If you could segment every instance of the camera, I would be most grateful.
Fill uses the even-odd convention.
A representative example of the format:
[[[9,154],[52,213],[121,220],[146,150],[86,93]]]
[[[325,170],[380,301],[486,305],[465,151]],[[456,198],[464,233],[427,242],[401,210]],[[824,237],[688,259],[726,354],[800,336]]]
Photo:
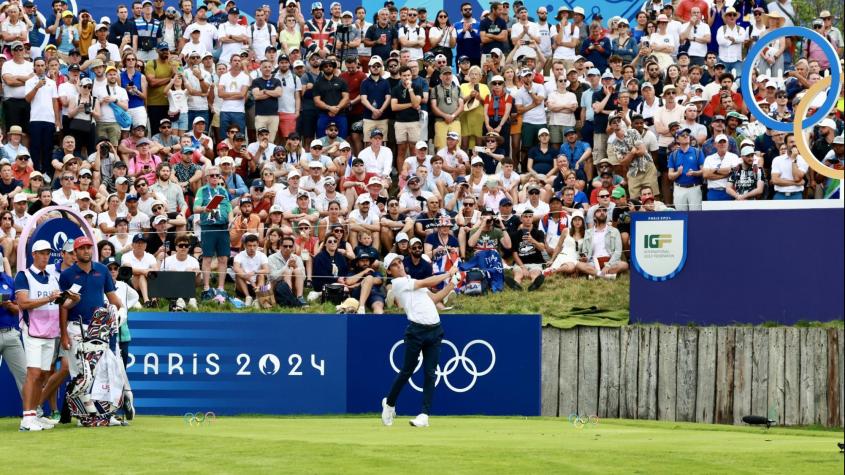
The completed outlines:
[[[92,108],[90,104],[85,104],[84,107],[84,113],[87,115],[91,114]]]
[[[101,155],[109,155],[110,153],[110,145],[107,143],[101,143],[99,147],[99,151]]]
[[[340,34],[348,34],[350,31],[350,27],[347,25],[338,25],[336,29],[336,32]]]

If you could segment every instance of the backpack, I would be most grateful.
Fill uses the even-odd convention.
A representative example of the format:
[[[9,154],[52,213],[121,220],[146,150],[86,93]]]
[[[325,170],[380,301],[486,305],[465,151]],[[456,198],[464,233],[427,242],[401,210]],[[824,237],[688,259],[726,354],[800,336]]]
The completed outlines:
[[[489,287],[486,273],[478,268],[473,268],[466,271],[464,279],[463,292],[464,295],[473,296],[479,296],[486,295]]]
[[[321,303],[330,302],[334,305],[340,305],[345,300],[348,295],[343,285],[341,284],[328,284],[323,287],[321,295]],[[277,297],[277,303],[278,301],[278,295]]]

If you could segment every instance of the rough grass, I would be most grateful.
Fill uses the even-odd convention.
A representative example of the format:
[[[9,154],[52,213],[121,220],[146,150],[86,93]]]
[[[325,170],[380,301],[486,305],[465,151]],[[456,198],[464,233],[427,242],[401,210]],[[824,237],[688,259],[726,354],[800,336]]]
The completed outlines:
[[[565,420],[554,418],[486,417],[431,417],[432,427],[422,429],[409,427],[406,417],[398,417],[393,427],[383,427],[377,415],[358,417],[219,417],[212,425],[189,428],[181,417],[139,417],[128,427],[86,429],[62,425],[45,433],[17,433],[18,419],[0,419],[0,439],[5,454],[29,454],[6,459],[6,473],[252,473],[486,473],[672,473],[762,473],[817,474],[842,473],[842,457],[835,444],[842,439],[841,431],[754,428],[645,421],[603,420],[596,426],[577,429]]]

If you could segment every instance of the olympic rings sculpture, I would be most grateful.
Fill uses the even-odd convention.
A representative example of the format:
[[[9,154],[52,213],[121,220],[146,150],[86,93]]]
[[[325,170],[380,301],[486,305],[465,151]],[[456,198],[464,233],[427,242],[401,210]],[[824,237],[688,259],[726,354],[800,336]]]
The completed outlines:
[[[807,28],[792,26],[771,31],[756,41],[748,51],[742,70],[741,87],[744,102],[757,120],[768,128],[779,132],[794,133],[796,144],[801,156],[814,171],[826,177],[842,180],[845,175],[845,171],[833,169],[822,164],[810,151],[804,131],[809,130],[817,124],[834,109],[842,84],[843,79],[838,56],[833,46],[823,37],[814,31]],[[751,70],[757,57],[765,46],[773,41],[785,36],[799,36],[810,40],[820,46],[830,64],[831,74],[815,84],[807,91],[795,109],[795,115],[793,124],[776,121],[763,112],[757,104],[751,84]],[[817,109],[813,116],[815,120],[812,121],[806,117],[808,109],[816,97],[829,88],[830,92],[822,106]]]
[[[583,416],[574,413],[569,415],[568,421],[577,429],[582,429],[586,426],[597,427],[600,421],[598,415]]]
[[[209,411],[207,412],[186,413],[184,416],[184,423],[190,427],[207,426],[212,425],[216,420],[216,416],[214,412]]]

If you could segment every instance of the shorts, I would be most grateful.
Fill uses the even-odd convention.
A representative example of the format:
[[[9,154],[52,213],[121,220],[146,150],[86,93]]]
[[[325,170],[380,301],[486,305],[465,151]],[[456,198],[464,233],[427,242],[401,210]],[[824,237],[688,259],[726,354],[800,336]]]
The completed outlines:
[[[279,136],[286,138],[294,132],[296,131],[297,121],[295,113],[289,113],[279,112],[279,121],[278,132]]]
[[[25,353],[27,368],[39,368],[43,371],[48,371],[52,369],[55,358],[57,343],[57,338],[38,338],[29,336],[27,325],[23,323],[21,325],[21,331]]]
[[[311,138],[315,136],[317,127],[317,120],[319,116],[319,112],[316,110],[301,110],[297,126],[297,128],[301,137],[306,138]]]
[[[231,242],[227,226],[223,225],[204,225],[201,230],[201,248],[203,257],[229,257],[231,250]]]
[[[186,110],[185,112],[181,112],[176,120],[171,119],[171,125],[172,129],[180,130],[185,131],[189,130],[188,121],[188,114]]]
[[[3,108],[6,130],[15,125],[20,126],[25,135],[29,130],[30,104],[25,99],[11,98],[3,100]]]
[[[132,124],[142,124],[147,127],[148,121],[148,116],[146,108],[142,106],[143,107],[136,107],[128,109],[128,112],[132,120]],[[127,128],[121,130],[129,130]]]
[[[372,130],[377,128],[382,130],[382,132],[386,133],[389,125],[388,119],[372,120],[374,119],[363,119],[363,140],[366,144],[370,142],[370,134]]]
[[[641,189],[646,186],[651,187],[655,194],[658,194],[659,187],[658,182],[658,175],[654,164],[650,164],[644,172],[641,172],[634,176],[627,176],[628,185],[628,189],[631,197],[639,197]]]
[[[534,271],[542,271],[543,269],[543,264],[529,263],[527,264],[523,264],[524,266],[529,272]]]
[[[514,117],[512,114],[510,122],[510,135],[520,135],[521,133],[523,123],[521,114],[518,114]]]
[[[529,149],[538,143],[538,132],[547,125],[543,124],[536,124],[522,123],[521,138],[522,148]]]
[[[548,128],[550,132],[550,143],[558,144],[562,144],[564,141],[564,133],[563,135],[564,125],[550,125],[546,128]]]
[[[394,125],[396,139],[396,143],[408,143],[415,144],[420,139],[420,125],[418,121],[410,122],[402,122],[396,121]]]

